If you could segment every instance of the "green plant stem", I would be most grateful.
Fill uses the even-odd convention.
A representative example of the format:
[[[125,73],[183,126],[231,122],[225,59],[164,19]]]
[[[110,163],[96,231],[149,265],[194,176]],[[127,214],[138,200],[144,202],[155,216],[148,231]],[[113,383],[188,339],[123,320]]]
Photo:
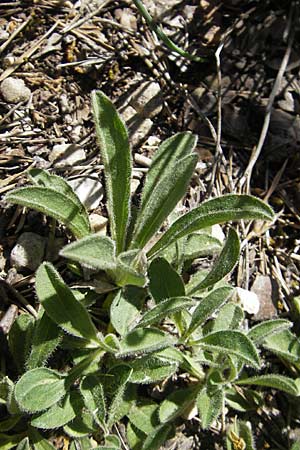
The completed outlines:
[[[160,26],[155,23],[155,22],[144,5],[140,0],[133,0],[135,5],[145,20],[149,27],[162,41],[170,50],[176,53],[189,60],[197,62],[204,62],[205,60],[204,58],[194,55],[193,55],[179,47],[165,34]]]

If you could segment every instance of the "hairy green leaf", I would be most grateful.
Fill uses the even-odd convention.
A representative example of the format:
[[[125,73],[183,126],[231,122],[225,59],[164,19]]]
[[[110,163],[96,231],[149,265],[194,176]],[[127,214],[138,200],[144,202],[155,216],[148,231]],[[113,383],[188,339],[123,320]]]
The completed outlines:
[[[40,434],[36,428],[30,426],[29,429],[29,436],[34,448],[34,450],[55,450],[55,447],[46,439]]]
[[[204,387],[199,393],[197,397],[197,405],[198,409],[201,419],[201,425],[202,429],[207,429],[212,425],[213,421],[217,419],[221,412],[223,406],[224,396],[223,390],[218,388],[210,388]]]
[[[125,126],[112,103],[101,91],[93,91],[92,96],[92,103],[96,132],[105,171],[106,183],[107,204],[110,221],[110,226],[112,238],[116,241],[116,249],[118,254],[124,250],[130,207],[130,188],[131,166],[131,156],[127,131]]]
[[[114,242],[109,237],[97,234],[93,234],[70,244],[66,246],[60,251],[60,255],[64,257],[80,263],[95,269],[101,270],[116,269],[115,247]]]
[[[202,299],[197,307],[194,311],[192,317],[191,322],[186,334],[186,337],[190,336],[198,327],[202,324],[218,309],[229,299],[232,294],[233,290],[231,287],[222,287],[224,288],[215,289],[210,293],[203,299]]]
[[[141,450],[144,441],[145,441],[146,437],[145,433],[142,432],[137,428],[129,421],[128,422],[126,431],[126,435],[130,450]]]
[[[146,355],[146,356],[139,358],[134,359],[134,361],[129,363],[130,366],[133,370],[130,380],[131,383],[143,384],[147,384],[156,382],[167,379],[170,376],[176,372],[178,366],[177,362],[164,361],[161,359],[153,355]]]
[[[181,132],[183,133],[178,133],[164,141],[157,150],[153,156],[151,165],[146,177],[145,183],[142,194],[141,203],[141,210],[143,210],[148,202],[151,201],[152,194],[154,189],[160,180],[173,170],[179,160],[190,154],[194,149],[197,141],[197,137],[189,132]]]
[[[217,224],[223,223],[228,221],[260,219],[263,220],[273,220],[274,216],[273,212],[270,207],[258,199],[247,195],[233,195],[231,194],[209,200],[205,202],[198,207],[192,210],[174,222],[171,226],[163,235],[160,239],[148,252],[148,256],[152,257],[157,253],[180,238],[195,231]]]
[[[118,286],[134,285],[135,286],[142,287],[146,285],[147,279],[145,274],[146,270],[146,264],[144,264],[144,254],[139,250],[130,250],[120,254],[117,259],[117,265],[116,270],[108,272]]]
[[[160,405],[159,410],[159,418],[162,423],[165,423],[170,421],[182,414],[195,403],[199,386],[194,387],[188,387],[181,389],[176,390],[169,395]]]
[[[162,331],[155,328],[137,328],[131,332],[126,335],[121,341],[121,351],[117,356],[121,357],[125,357],[131,355],[137,354],[150,353],[158,350],[164,348],[174,345],[176,341],[168,334],[167,334]]]
[[[157,182],[152,191],[151,196],[143,208],[139,213],[133,235],[132,248],[143,248],[159,228],[170,213],[175,207],[178,202],[185,194],[191,177],[194,171],[198,158],[196,154],[191,154],[179,160],[166,175]]]
[[[19,441],[18,447],[17,445],[16,450],[31,450],[31,447],[30,446],[28,437],[25,437],[20,443]]]
[[[250,339],[256,343],[258,343],[264,340],[268,337],[287,329],[291,328],[292,324],[291,322],[283,319],[276,319],[274,320],[269,320],[258,324],[251,328],[247,335]]]
[[[240,250],[240,245],[238,236],[235,230],[232,227],[229,232],[225,245],[223,248],[221,253],[218,258],[215,262],[212,269],[205,278],[201,281],[199,285],[194,287],[192,291],[189,292],[190,295],[196,291],[200,289],[204,289],[212,286],[222,279],[233,269],[237,262],[239,256]]]
[[[44,308],[47,314],[53,321],[67,332],[75,336],[85,338],[98,344],[97,332],[85,307],[76,299],[71,290],[64,282],[53,266],[49,263],[43,263],[39,268],[36,274],[36,289],[38,297]]]
[[[47,409],[60,400],[66,393],[64,377],[58,372],[45,368],[37,368],[27,372],[20,378],[15,387],[15,398],[18,404],[23,411],[34,413]]]
[[[30,353],[26,362],[26,366],[28,370],[43,366],[47,361],[54,351],[58,346],[61,341],[62,337],[61,331],[58,327],[50,318],[44,311],[41,316],[37,321],[34,330],[32,341],[32,348]]]
[[[6,201],[31,208],[43,213],[61,222],[70,229],[76,238],[81,238],[89,234],[91,230],[84,208],[82,209],[71,199],[62,193],[53,189],[46,187],[33,186],[16,189],[5,196]]]
[[[145,440],[143,445],[142,450],[158,450],[168,437],[168,436],[172,430],[172,426],[168,424],[164,424],[166,425],[161,425],[159,426],[149,434]]]
[[[194,303],[192,299],[188,297],[173,297],[160,302],[159,304],[154,307],[149,311],[145,313],[136,327],[142,327],[156,323],[159,323],[163,318],[168,317],[175,313],[184,309],[187,309],[193,305]]]
[[[89,435],[94,432],[99,431],[98,427],[94,421],[94,419],[92,415],[89,411],[82,407],[77,411],[76,416],[73,420],[63,427],[64,432],[69,436],[75,438],[81,438]],[[87,448],[90,450],[90,447]]]
[[[124,395],[126,386],[131,376],[132,370],[129,366],[125,365],[119,365],[112,368],[108,375],[114,375],[114,379],[110,387],[113,391],[113,397],[108,410],[107,421],[107,427],[110,429],[112,425],[122,418],[127,412],[125,407],[124,411]]]
[[[12,326],[9,332],[9,337],[8,342],[10,351],[19,373],[23,373],[24,369],[25,362],[29,352],[32,338],[32,334],[34,329],[34,320],[32,316],[28,314],[22,314],[17,317]]]
[[[154,299],[157,304],[163,300],[175,297],[185,297],[185,289],[184,284],[180,276],[172,267],[169,262],[165,259],[160,257],[161,258],[155,258],[151,263],[149,267],[148,273],[150,281],[149,285],[149,289]]]
[[[159,425],[158,414],[158,404],[153,401],[149,399],[142,399],[137,402],[139,403],[134,404],[127,416],[132,424],[141,431],[147,435],[153,431]]]
[[[244,313],[241,307],[234,303],[229,302],[221,307],[213,324],[213,330],[214,332],[222,330],[233,330],[238,328],[242,322],[244,318]]]
[[[182,246],[183,250],[183,254],[182,257],[184,262],[189,260],[193,260],[200,257],[206,256],[210,256],[214,255],[222,250],[222,245],[220,241],[216,238],[206,233],[192,233],[189,235],[179,239],[174,243],[164,249],[160,254],[162,256],[167,259],[170,263],[174,263],[177,258],[177,245]]]
[[[268,387],[280,390],[295,396],[299,396],[300,394],[298,387],[294,380],[288,377],[282,375],[272,374],[263,375],[255,376],[238,380],[235,384],[244,385],[252,384],[254,385]]]
[[[160,351],[153,356],[157,356],[161,359],[172,362],[176,364],[179,364],[180,368],[191,374],[200,380],[204,380],[204,373],[199,363],[193,358],[186,353],[174,347],[170,347]]]
[[[246,335],[241,332],[233,330],[222,330],[210,334],[201,339],[200,339],[195,342],[208,350],[214,351],[223,354],[231,354],[235,356],[246,363],[258,369],[260,368],[260,361],[258,353],[255,347],[250,339]]]
[[[79,406],[82,401],[78,392],[74,391],[67,394],[60,402],[53,405],[47,410],[35,416],[31,421],[31,425],[37,428],[46,429],[54,429],[63,426],[74,419],[76,416]]]
[[[83,217],[85,216],[86,223],[89,224],[89,219],[88,214],[84,206],[81,202],[77,195],[73,190],[66,180],[59,176],[50,173],[43,169],[33,168],[28,171],[28,175],[32,182],[34,184],[41,187],[46,187],[51,188],[63,194],[71,200],[79,209]]]
[[[110,309],[110,316],[111,322],[116,331],[122,336],[128,333],[134,324],[140,316],[140,310],[144,301],[145,295],[145,291],[136,287],[130,286],[125,289],[119,290],[114,297]]]
[[[294,363],[299,363],[300,357],[300,340],[289,330],[282,330],[282,331],[267,337],[262,342],[263,347],[285,359]]]
[[[91,374],[85,377],[84,377],[80,384],[80,391],[84,401],[86,407],[91,413],[100,426],[104,425],[106,413],[106,408],[104,394],[102,385],[96,375]]]

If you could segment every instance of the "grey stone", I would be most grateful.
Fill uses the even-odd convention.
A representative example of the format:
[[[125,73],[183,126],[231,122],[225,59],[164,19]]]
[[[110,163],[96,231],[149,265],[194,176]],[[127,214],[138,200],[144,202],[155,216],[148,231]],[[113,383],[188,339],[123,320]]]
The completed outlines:
[[[35,271],[41,263],[44,255],[45,247],[45,239],[41,236],[35,233],[31,232],[24,232],[18,239],[16,244],[13,248],[10,255],[10,262],[12,267],[13,265],[17,270],[28,269]]]
[[[160,113],[162,109],[163,105],[163,99],[161,93],[160,85],[157,82],[148,81],[141,84],[138,88],[133,94],[129,103],[142,117],[146,118],[150,118],[154,117]]]
[[[142,142],[148,135],[152,127],[153,123],[151,119],[144,119],[141,115],[137,113],[133,107],[128,105],[127,107],[120,109],[120,113],[128,128],[129,135],[130,141],[133,146],[136,146]]]
[[[59,168],[63,168],[67,166],[73,166],[85,160],[86,156],[85,152],[82,148],[75,144],[63,143],[54,145],[52,150],[49,156],[49,161],[54,163],[55,167]]]
[[[103,196],[103,187],[99,180],[95,178],[81,177],[76,179],[68,181],[68,182],[72,187],[78,196],[81,201],[88,210],[92,210],[98,207]]]
[[[11,103],[17,103],[23,101],[28,101],[31,95],[31,90],[27,87],[22,79],[11,77],[9,77],[2,81],[0,86],[0,90],[3,97],[6,102]]]

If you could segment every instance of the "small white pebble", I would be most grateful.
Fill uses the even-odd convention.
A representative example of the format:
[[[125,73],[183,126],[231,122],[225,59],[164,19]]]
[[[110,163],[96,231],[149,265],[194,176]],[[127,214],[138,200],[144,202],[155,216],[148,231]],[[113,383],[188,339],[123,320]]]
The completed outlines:
[[[257,314],[260,308],[260,302],[258,297],[255,293],[239,287],[237,287],[236,290],[237,295],[238,299],[240,302],[242,307],[247,313],[252,314]]]
[[[31,95],[31,90],[27,87],[22,79],[11,77],[9,77],[2,81],[0,86],[0,90],[3,97],[6,102],[11,103],[17,103],[23,101],[28,101]]]

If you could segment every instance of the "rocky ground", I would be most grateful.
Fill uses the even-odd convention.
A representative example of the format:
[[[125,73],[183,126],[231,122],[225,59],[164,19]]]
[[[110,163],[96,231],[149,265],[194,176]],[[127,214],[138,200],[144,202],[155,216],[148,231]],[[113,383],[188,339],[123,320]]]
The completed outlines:
[[[95,229],[106,228],[106,217],[102,167],[96,143],[90,105],[90,94],[93,89],[100,89],[113,99],[128,126],[133,150],[134,172],[132,192],[137,189],[151,162],[151,156],[164,139],[179,131],[190,130],[198,135],[198,157],[197,172],[181,209],[189,209],[211,196],[234,192],[251,193],[269,202],[277,213],[276,223],[266,227],[259,224],[240,227],[243,249],[240,262],[234,274],[235,283],[243,289],[256,293],[260,300],[260,310],[247,319],[254,321],[280,316],[293,318],[297,330],[300,257],[299,253],[300,203],[299,189],[300,109],[299,2],[268,0],[264,2],[245,0],[143,0],[146,6],[168,36],[189,53],[204,57],[203,62],[192,61],[170,52],[149,28],[131,1],[97,0],[15,0],[0,3],[0,195],[26,183],[26,171],[33,167],[46,168],[68,179],[90,212]],[[2,200],[0,220],[0,326],[5,335],[19,310],[33,308],[34,272],[44,257],[57,262],[57,252],[66,238],[63,229],[58,229],[50,246],[48,239],[49,228],[38,213],[9,206]],[[257,448],[286,449],[287,441],[298,433],[299,420],[278,397],[270,395],[268,408],[257,418]],[[219,449],[217,436],[200,434],[197,422],[189,421],[178,430],[177,440],[170,443],[169,449]]]

